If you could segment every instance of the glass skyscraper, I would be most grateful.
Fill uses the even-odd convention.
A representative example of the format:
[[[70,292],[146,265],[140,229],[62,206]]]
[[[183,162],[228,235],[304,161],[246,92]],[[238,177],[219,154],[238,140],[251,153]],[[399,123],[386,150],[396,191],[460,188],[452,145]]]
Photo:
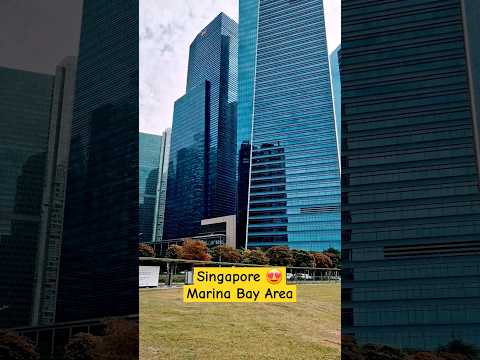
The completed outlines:
[[[169,128],[162,133],[162,138],[160,151],[159,172],[158,180],[156,190],[156,198],[152,242],[161,242],[163,238],[163,232],[165,216],[166,197],[169,161],[171,138],[171,129]]]
[[[238,30],[236,22],[221,13],[197,35],[190,47],[186,94],[175,102],[168,175],[167,197],[164,232],[164,239],[171,239],[195,235],[200,229],[200,223],[202,219],[235,214],[236,182],[235,158],[236,154],[236,125]]]
[[[250,143],[252,132],[253,101],[256,55],[258,12],[259,0],[241,0],[239,3],[239,38],[238,42],[239,46],[238,61],[238,106],[237,129],[237,152],[241,148],[241,144]]]
[[[5,68],[0,68],[0,205],[0,271],[2,275],[0,283],[0,328],[30,325],[32,317],[38,244],[40,235],[43,191],[45,184],[45,167],[47,154],[50,113],[55,76]]]
[[[455,339],[480,345],[480,201],[478,157],[479,54],[480,14],[477,1],[468,0],[361,2],[351,0],[342,0],[342,53],[341,60],[342,94],[342,249],[342,333],[355,336],[359,342],[387,344],[408,348],[425,348],[434,349]]]
[[[160,152],[161,152],[162,136],[144,133],[139,133],[139,242],[151,242],[153,235],[155,208],[156,204],[157,186],[159,178]]]
[[[146,243],[158,242],[162,240],[164,219],[168,166],[168,159],[170,148],[170,136],[171,132],[169,128],[159,135],[144,133],[139,133],[139,236],[139,241]]]
[[[239,39],[238,68],[238,95],[237,128],[237,221],[237,243],[239,247],[245,247],[246,243],[246,232],[248,208],[251,145],[252,127],[254,81],[256,58],[257,29],[258,11],[259,0],[243,0],[239,2]]]
[[[335,125],[337,140],[337,144],[338,150],[340,153],[341,129],[341,81],[340,77],[339,56],[340,56],[341,46],[339,45],[330,55],[330,68],[332,87],[333,95],[333,99],[335,114]]]
[[[292,1],[288,0],[270,0],[250,1],[240,0],[241,34],[240,43],[245,52],[240,55],[238,132],[243,136],[239,141],[248,140],[248,128],[252,129],[252,144],[247,243],[248,248],[279,246],[314,251],[340,247],[340,181],[332,95],[324,18],[323,4],[321,0]]]
[[[138,168],[138,5],[138,1],[84,0],[75,99],[73,112],[71,142],[68,175],[56,321],[63,321],[132,314],[138,313]]]

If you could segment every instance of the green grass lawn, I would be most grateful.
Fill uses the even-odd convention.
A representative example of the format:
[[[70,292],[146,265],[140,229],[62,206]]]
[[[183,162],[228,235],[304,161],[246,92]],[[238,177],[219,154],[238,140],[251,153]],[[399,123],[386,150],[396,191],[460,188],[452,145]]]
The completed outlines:
[[[183,288],[144,290],[140,290],[140,351],[142,360],[164,359],[169,360],[195,360],[266,359],[279,360],[283,359],[302,360],[340,359],[340,284],[317,284],[315,285],[297,285],[297,303],[260,303],[256,304],[240,303],[213,303],[183,304]]]

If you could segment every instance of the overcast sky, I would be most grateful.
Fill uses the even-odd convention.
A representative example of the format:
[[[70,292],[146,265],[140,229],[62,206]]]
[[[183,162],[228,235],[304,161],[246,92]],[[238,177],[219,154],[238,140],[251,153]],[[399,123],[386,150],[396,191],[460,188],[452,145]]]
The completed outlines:
[[[78,55],[78,47],[83,0],[44,0],[40,1],[22,0],[0,0],[0,66],[29,71],[54,74],[56,65],[65,57]]]
[[[174,101],[185,93],[189,45],[197,34],[201,30],[219,13],[223,12],[238,22],[238,0],[179,0],[171,1],[147,0],[140,0],[140,131],[150,133],[160,134],[164,129],[171,126]],[[324,0],[328,46],[329,52],[333,51],[340,43],[341,36],[340,25],[341,21],[340,14],[341,0]]]

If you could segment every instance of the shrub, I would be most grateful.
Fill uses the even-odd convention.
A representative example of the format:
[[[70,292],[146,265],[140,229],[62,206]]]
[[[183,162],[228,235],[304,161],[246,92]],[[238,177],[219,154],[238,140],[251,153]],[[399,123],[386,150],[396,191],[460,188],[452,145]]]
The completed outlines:
[[[182,259],[184,255],[183,248],[184,247],[176,244],[169,246],[166,252],[166,257],[174,259]]]
[[[330,258],[332,262],[333,265],[331,266],[337,268],[340,264],[340,259],[338,255],[334,253],[330,252],[324,252],[324,254]]]
[[[138,342],[138,323],[126,320],[107,320],[105,323],[105,332],[103,336],[96,336],[84,333],[80,333],[71,338],[65,349],[64,360],[128,360],[138,358],[139,345]]]
[[[186,239],[183,245],[183,259],[190,260],[197,260],[208,261],[212,258],[208,253],[208,248],[205,242],[198,240]]]
[[[138,358],[139,347],[138,334],[139,336],[138,323],[136,322],[125,320],[108,320],[105,324],[106,326],[105,335],[99,338],[102,340],[98,343],[97,350],[100,356],[99,359],[110,360],[128,360]]]
[[[39,360],[39,355],[36,351],[34,346],[28,339],[13,332],[4,330],[0,330],[0,359],[23,360]]]
[[[266,254],[268,258],[271,265],[278,266],[291,266],[294,262],[294,257],[292,253],[288,247],[284,247],[278,246],[276,247],[272,247],[267,250]]]
[[[236,263],[240,263],[242,260],[242,254],[238,250],[226,245],[221,245],[214,247],[211,253],[212,258],[214,261],[218,261]]]
[[[143,257],[155,257],[155,252],[153,248],[149,245],[144,243],[140,243],[138,248],[139,250],[139,255]]]
[[[333,267],[333,263],[330,257],[325,254],[321,253],[314,253],[313,255],[316,269],[317,268],[331,268]]]
[[[64,360],[94,360],[98,359],[97,348],[99,340],[98,337],[87,333],[79,333],[72,337],[65,348]]]
[[[446,353],[463,355],[464,358],[468,360],[472,359],[472,360],[480,358],[480,352],[474,345],[468,344],[460,340],[453,340],[445,346],[439,347],[439,352],[443,352]]]
[[[269,259],[266,254],[262,251],[258,249],[254,250],[245,250],[243,254],[243,263],[248,264],[266,265],[269,264]]]
[[[313,255],[305,251],[301,250],[292,250],[292,253],[294,260],[293,266],[300,267],[314,267],[315,265],[315,259]]]
[[[389,346],[384,345],[380,346],[369,344],[365,344],[361,350],[363,355],[365,359],[374,360],[405,360],[407,355],[400,350]]]
[[[341,356],[342,360],[365,360],[361,352],[360,348],[353,337],[351,336],[347,336],[343,335],[341,339]]]

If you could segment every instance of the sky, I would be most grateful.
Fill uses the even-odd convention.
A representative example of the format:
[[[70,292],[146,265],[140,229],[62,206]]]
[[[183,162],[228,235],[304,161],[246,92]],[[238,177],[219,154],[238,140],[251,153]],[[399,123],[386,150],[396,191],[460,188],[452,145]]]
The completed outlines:
[[[67,56],[74,56],[78,54],[78,48],[83,0],[54,0],[42,1],[20,0],[0,0],[0,66],[17,69],[43,73],[53,74],[58,63]]]
[[[177,0],[173,1],[145,0],[140,0],[140,27],[139,31],[140,47],[140,131],[155,134],[161,134],[164,129],[171,126],[174,102],[185,93],[189,46],[196,35],[219,13],[223,12],[238,22],[238,0]],[[324,0],[324,4],[327,33],[328,49],[330,53],[340,44],[341,36],[340,23],[341,0]]]

